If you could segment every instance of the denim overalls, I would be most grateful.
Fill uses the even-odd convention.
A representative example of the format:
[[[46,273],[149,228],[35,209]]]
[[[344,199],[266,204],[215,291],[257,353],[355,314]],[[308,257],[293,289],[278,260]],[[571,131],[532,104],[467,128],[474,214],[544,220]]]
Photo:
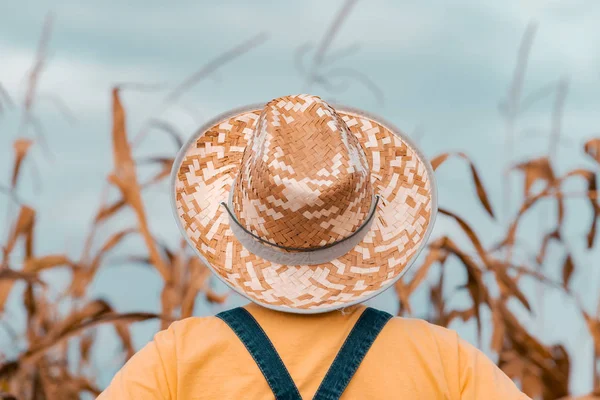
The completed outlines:
[[[217,317],[223,320],[235,333],[243,343],[257,364],[268,383],[274,395],[276,400],[301,400],[302,398],[295,384],[272,343],[252,315],[245,308],[236,308],[218,314]],[[367,307],[356,323],[337,355],[319,387],[315,395],[314,400],[332,400],[340,398],[375,339],[392,316],[388,313]]]

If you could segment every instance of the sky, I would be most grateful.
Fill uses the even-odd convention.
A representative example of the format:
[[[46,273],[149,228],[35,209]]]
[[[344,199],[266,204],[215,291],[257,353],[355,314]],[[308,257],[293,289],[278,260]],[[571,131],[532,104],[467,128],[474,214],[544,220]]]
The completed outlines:
[[[596,168],[581,152],[585,140],[598,134],[598,110],[600,106],[600,3],[594,0],[540,0],[497,2],[489,0],[423,1],[361,0],[354,6],[328,50],[322,70],[353,68],[366,76],[383,92],[383,103],[364,85],[353,80],[342,93],[333,93],[317,83],[309,86],[294,63],[300,47],[309,45],[308,61],[343,2],[311,0],[301,2],[243,1],[182,1],[172,4],[155,1],[128,1],[24,0],[16,4],[0,3],[0,81],[17,103],[23,100],[26,74],[32,64],[44,19],[50,11],[54,16],[49,59],[40,79],[36,112],[42,122],[51,156],[39,145],[31,153],[39,178],[29,159],[24,168],[25,178],[17,193],[39,211],[36,249],[40,254],[63,252],[77,258],[101,196],[106,176],[112,166],[110,134],[111,88],[116,84],[130,82],[159,85],[157,91],[124,91],[130,137],[135,136],[150,117],[171,123],[185,137],[191,136],[203,121],[235,107],[266,102],[275,97],[309,91],[329,101],[365,109],[392,122],[417,141],[428,158],[453,149],[463,151],[477,164],[496,209],[503,210],[501,177],[508,164],[547,153],[553,96],[543,97],[518,119],[515,152],[511,161],[503,151],[505,127],[498,105],[507,95],[521,38],[529,22],[537,27],[525,77],[524,94],[533,93],[564,78],[570,82],[555,166],[559,172],[576,167]],[[161,282],[153,271],[119,261],[119,254],[144,250],[140,240],[126,241],[105,264],[94,283],[91,295],[105,297],[120,311],[157,311]],[[579,394],[591,388],[591,342],[572,302],[559,293],[548,291],[544,300],[544,322],[524,315],[523,322],[548,343],[562,342],[577,355],[573,369],[573,390]],[[491,220],[477,203],[467,166],[454,160],[438,170],[439,204],[466,217],[490,246],[498,236],[502,222]],[[187,90],[180,100],[164,111],[161,103],[167,91],[223,52],[263,32],[268,39]],[[164,241],[176,244],[179,235],[168,204],[168,187],[165,183],[144,193],[152,230]],[[579,264],[591,266],[600,254],[585,251],[581,242],[589,215],[585,203],[574,201],[568,215],[569,244]],[[0,186],[8,183],[12,161],[12,145],[20,119],[17,111],[0,115]],[[109,328],[100,329],[104,351],[95,351],[101,370],[100,386],[107,384],[118,365],[116,343]],[[177,149],[163,133],[151,132],[134,148],[135,158],[173,154]],[[585,274],[574,274],[573,283],[590,311],[600,288],[600,271],[588,267]],[[552,226],[550,218],[528,218],[520,234],[525,240]],[[150,340],[157,327],[151,322],[135,326],[135,342],[138,348]],[[101,229],[101,236],[134,224],[131,213],[124,213]],[[439,216],[434,236],[448,232],[466,244],[454,222]],[[23,323],[17,289],[13,294],[6,318],[18,325]],[[397,308],[394,293],[387,292],[372,301],[374,305],[392,312]],[[68,281],[66,273],[56,272],[46,278],[57,293]],[[74,122],[65,118],[51,100],[58,95],[76,117]],[[198,302],[197,315],[210,315],[223,309]],[[466,340],[476,340],[471,326],[455,327]],[[556,269],[547,272],[557,277],[563,254],[558,250],[548,255],[557,260]],[[0,219],[6,216],[7,199],[0,196]],[[513,173],[514,192],[521,191],[522,180]],[[416,308],[425,313],[427,305],[417,296]],[[525,283],[528,296],[534,299],[533,285]],[[243,302],[234,296],[226,308]],[[456,268],[456,280],[465,279]],[[18,253],[13,264],[18,267]]]

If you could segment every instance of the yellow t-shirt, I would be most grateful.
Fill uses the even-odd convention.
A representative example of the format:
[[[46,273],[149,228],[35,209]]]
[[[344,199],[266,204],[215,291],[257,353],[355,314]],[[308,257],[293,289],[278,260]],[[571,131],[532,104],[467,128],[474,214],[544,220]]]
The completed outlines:
[[[392,318],[378,336],[343,394],[342,399],[473,399],[495,400],[528,399],[502,371],[477,349],[459,338],[455,332],[417,319]],[[103,400],[148,399],[186,400],[191,399],[273,399],[273,394],[255,362],[239,339],[225,323],[216,317],[192,317],[174,323],[167,329],[156,334],[153,340],[133,356],[116,375],[109,386],[97,399]],[[313,315],[301,315],[277,312],[250,303],[246,308],[255,318],[273,343],[304,399],[312,398],[339,350],[365,307],[360,305],[345,310]]]

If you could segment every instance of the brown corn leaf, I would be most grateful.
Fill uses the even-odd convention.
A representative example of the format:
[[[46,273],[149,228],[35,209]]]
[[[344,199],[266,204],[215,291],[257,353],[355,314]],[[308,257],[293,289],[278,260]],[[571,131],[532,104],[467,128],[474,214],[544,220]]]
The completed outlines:
[[[125,113],[119,97],[119,91],[116,87],[113,91],[113,149],[115,166],[114,171],[109,177],[109,181],[119,188],[125,201],[134,209],[137,217],[140,231],[143,236],[153,264],[166,282],[171,278],[167,267],[159,252],[150,232],[144,209],[139,186],[135,171],[135,167],[131,153],[131,148],[127,138],[125,119]]]
[[[443,208],[439,208],[439,213],[446,215],[454,219],[459,225],[464,232],[465,232],[472,243],[477,253],[483,262],[487,265],[489,264],[488,255],[475,232],[466,221],[454,213],[447,210]]]
[[[126,359],[124,360],[128,360],[134,355],[135,351],[132,342],[129,327],[126,323],[122,322],[115,322],[114,325],[115,330],[121,341],[123,351],[125,351]]]
[[[476,319],[479,339],[481,337],[481,326],[480,305],[483,303],[490,305],[490,297],[487,288],[484,284],[482,278],[482,272],[473,259],[459,248],[449,237],[442,237],[431,244],[432,247],[438,247],[447,251],[457,257],[465,267],[467,274],[467,282],[464,287],[467,289],[473,302],[474,314]]]
[[[188,260],[188,265],[187,267],[190,273],[189,278],[184,286],[184,294],[181,300],[181,317],[186,318],[192,316],[196,298],[199,292],[207,285],[207,281],[210,274],[209,270],[203,265],[198,258],[193,257]]]
[[[408,285],[408,291],[409,295],[412,294],[423,281],[427,275],[431,267],[434,263],[439,262],[443,265],[445,263],[448,253],[435,248],[431,248],[423,263],[419,268]]]
[[[568,286],[575,268],[571,255],[572,254],[568,254],[565,259],[564,264],[563,262],[562,277],[563,287],[567,290],[568,290]]]
[[[583,315],[587,325],[589,332],[592,337],[594,345],[594,353],[596,358],[600,358],[600,319],[595,319],[589,314],[585,310],[581,309]]]
[[[166,316],[172,316],[174,311],[181,302],[182,294],[178,287],[171,281],[165,283],[161,292],[161,298],[162,314]],[[162,324],[161,330],[166,328],[167,326]],[[166,324],[166,321],[162,321],[163,324]]]
[[[518,286],[515,279],[509,276],[507,272],[507,265],[501,262],[495,261],[491,263],[490,267],[494,272],[496,279],[501,291],[504,293],[508,293],[517,298],[522,305],[530,311],[531,311],[531,307],[527,299]]]
[[[541,180],[546,182],[547,187],[553,185],[556,179],[548,156],[535,159],[516,165],[512,168],[520,170],[524,173],[525,178],[524,189],[524,196],[528,198],[531,188],[536,182]]]
[[[25,237],[25,264],[31,256],[33,251],[33,230],[35,219],[35,211],[30,207],[22,205],[19,214],[9,236],[7,244],[4,249],[4,261],[2,265],[8,265],[8,258],[21,235]],[[14,279],[6,279],[0,281],[0,312],[4,310],[4,306],[14,284]]]
[[[499,354],[503,347],[505,335],[505,331],[506,327],[502,318],[501,313],[497,312],[493,309],[492,311],[493,329],[490,346],[493,351]]]
[[[531,335],[527,331],[513,314],[501,300],[496,303],[495,311],[500,313],[506,326],[506,336],[513,344],[513,346],[518,345],[515,349],[524,357],[527,358],[529,353],[534,353],[539,356],[539,359],[551,359],[552,355],[548,347],[544,346],[541,342]]]
[[[449,312],[446,316],[447,325],[449,325],[454,319],[458,318],[464,322],[465,322],[469,320],[475,316],[475,309],[476,308],[472,307],[471,308],[463,310],[453,310]]]
[[[156,163],[161,165],[161,170],[157,173],[147,182],[142,187],[146,187],[157,183],[170,176],[174,160],[173,158],[163,157],[153,157],[140,161],[146,163]]]
[[[81,360],[84,365],[88,365],[90,360],[90,352],[95,340],[95,336],[93,333],[83,334],[79,343],[79,352]]]
[[[478,197],[481,203],[485,209],[492,218],[496,218],[494,214],[489,197],[483,185],[483,183],[475,166],[466,154],[461,152],[455,153],[444,153],[434,158],[431,162],[433,169],[435,170],[451,156],[458,156],[462,158],[468,162],[470,168],[473,181],[475,185]]]
[[[7,243],[5,247],[6,251],[6,254],[10,254],[14,248],[15,245],[20,236],[25,236],[27,240],[32,241],[32,232],[34,224],[35,218],[35,210],[25,205],[22,205],[19,214],[15,223],[13,227]]]
[[[124,238],[133,233],[137,233],[137,229],[133,228],[129,228],[117,232],[109,237],[100,249],[90,264],[90,268],[93,275],[97,269],[100,265],[103,258],[108,252],[121,242]]]
[[[404,277],[403,277],[397,281],[394,286],[396,294],[398,301],[399,308],[398,313],[399,316],[405,315],[405,313],[412,314],[412,308],[410,302],[410,298],[408,290],[408,286],[404,283]]]
[[[554,230],[554,231],[547,233],[544,237],[542,243],[540,247],[540,251],[536,257],[536,262],[541,265],[544,261],[547,250],[548,245],[551,240],[555,240],[560,241],[562,240],[560,234],[559,230]]]
[[[85,320],[110,312],[112,309],[106,301],[102,300],[94,300],[82,306],[82,308],[75,310],[68,315],[61,321],[54,324],[49,332],[47,332],[45,339],[52,340],[52,338],[59,336],[63,332],[68,330],[73,326],[78,324]]]
[[[593,158],[596,162],[600,164],[600,138],[595,138],[587,141],[584,145],[584,150],[586,154]]]
[[[152,313],[126,313],[120,314],[111,312],[107,312],[90,318],[82,322],[72,325],[68,327],[57,335],[51,338],[46,337],[38,344],[31,348],[21,356],[17,363],[21,365],[34,362],[46,353],[50,349],[61,344],[70,338],[90,328],[101,324],[122,322],[123,323],[131,323],[153,319],[162,318],[160,315]],[[2,376],[3,368],[4,367],[0,366],[0,376]]]
[[[110,205],[105,206],[100,209],[96,215],[95,219],[95,223],[99,223],[104,220],[115,214],[123,208],[128,203],[122,198]]]
[[[104,220],[109,218],[118,212],[127,205],[126,200],[122,198],[109,205],[101,207],[95,217],[95,223],[99,223]],[[165,158],[164,161],[163,168],[153,177],[149,181],[142,184],[141,186],[141,190],[145,189],[161,181],[170,175],[171,166],[174,160]],[[170,164],[168,164],[168,160],[170,160]]]
[[[435,157],[431,160],[431,164],[434,171],[449,158],[452,153],[443,153]]]
[[[27,260],[24,266],[24,271],[38,272],[43,270],[50,269],[56,267],[65,265],[70,266],[74,265],[72,261],[64,254],[54,254],[50,255],[44,256],[37,258],[31,258]]]
[[[498,248],[507,247],[510,251],[513,247],[516,239],[516,235],[519,223],[523,215],[533,207],[539,201],[546,197],[550,194],[550,188],[548,188],[533,196],[527,197],[523,202],[517,214],[511,223],[508,229],[505,239],[499,244],[494,248]],[[510,261],[510,252],[509,254],[508,261]]]
[[[224,304],[228,297],[228,293],[222,294],[218,294],[211,289],[209,288],[205,290],[206,298],[206,300],[210,303]]]
[[[430,246],[427,256],[413,277],[411,281],[406,283],[404,277],[396,282],[395,287],[396,293],[398,297],[400,305],[400,311],[405,311],[412,315],[412,309],[410,303],[410,296],[422,282],[427,275],[432,265],[436,262],[444,263],[447,257],[447,253],[437,248],[431,248]]]
[[[522,391],[530,397],[533,398],[538,398],[544,391],[544,384],[539,374],[534,371],[530,368],[526,368],[521,379]]]
[[[11,184],[12,188],[16,187],[18,181],[19,175],[23,161],[27,154],[30,148],[33,143],[33,141],[29,139],[20,138],[13,142],[13,146],[15,154],[15,159],[13,167],[13,171],[11,180]]]
[[[593,216],[591,225],[587,235],[587,239],[588,249],[592,248],[594,244],[597,226],[597,221],[600,216],[600,207],[595,197],[597,189],[596,180],[596,175],[593,171],[582,169],[577,169],[569,172],[562,180],[575,176],[581,176],[586,180],[587,184],[588,196],[589,202],[592,208]]]
[[[0,269],[0,281],[10,281],[23,280],[31,284],[35,283],[42,284],[44,283],[38,278],[36,274],[25,272],[13,270],[8,268],[3,268],[5,269]]]

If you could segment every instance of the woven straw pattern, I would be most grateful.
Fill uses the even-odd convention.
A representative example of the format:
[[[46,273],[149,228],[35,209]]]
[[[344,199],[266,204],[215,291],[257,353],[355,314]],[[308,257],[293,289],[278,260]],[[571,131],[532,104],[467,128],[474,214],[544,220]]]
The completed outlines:
[[[190,242],[206,259],[220,277],[258,303],[293,309],[327,309],[359,300],[376,292],[403,272],[422,242],[431,219],[432,207],[432,189],[425,163],[412,148],[397,135],[375,121],[357,114],[337,112],[350,131],[362,146],[366,157],[372,190],[383,198],[378,205],[372,227],[359,245],[343,256],[325,264],[308,266],[279,265],[250,254],[232,234],[227,213],[219,203],[227,201],[231,186],[242,170],[242,160],[257,158],[251,146],[243,153],[249,144],[267,149],[267,161],[272,164],[277,148],[261,145],[256,139],[275,119],[256,109],[221,121],[205,132],[199,132],[197,139],[187,150],[176,176],[175,199],[180,223],[187,234]],[[244,201],[258,200],[270,204],[261,191],[273,191],[268,186],[258,190],[253,180],[256,176],[249,167],[247,171],[249,180],[245,187],[247,199],[236,194],[237,213],[244,208]],[[326,167],[331,174],[333,157],[313,166],[318,170]],[[355,185],[361,180],[349,173],[344,177]],[[258,222],[254,227],[259,234],[268,235],[270,230],[262,231]],[[244,215],[244,223],[252,227],[252,219]],[[356,170],[360,163],[353,163],[357,177],[362,176]],[[286,159],[286,164],[296,167],[296,163]],[[268,214],[257,206],[257,213]],[[283,167],[274,169],[281,174]],[[306,168],[310,165],[299,163]]]
[[[366,155],[356,137],[351,134],[342,118],[328,105],[316,96],[299,95],[279,98],[268,103],[257,121],[256,134],[251,136],[235,184],[233,204],[238,221],[248,230],[267,241],[288,248],[314,248],[342,240],[356,231],[366,219],[373,197]]]

